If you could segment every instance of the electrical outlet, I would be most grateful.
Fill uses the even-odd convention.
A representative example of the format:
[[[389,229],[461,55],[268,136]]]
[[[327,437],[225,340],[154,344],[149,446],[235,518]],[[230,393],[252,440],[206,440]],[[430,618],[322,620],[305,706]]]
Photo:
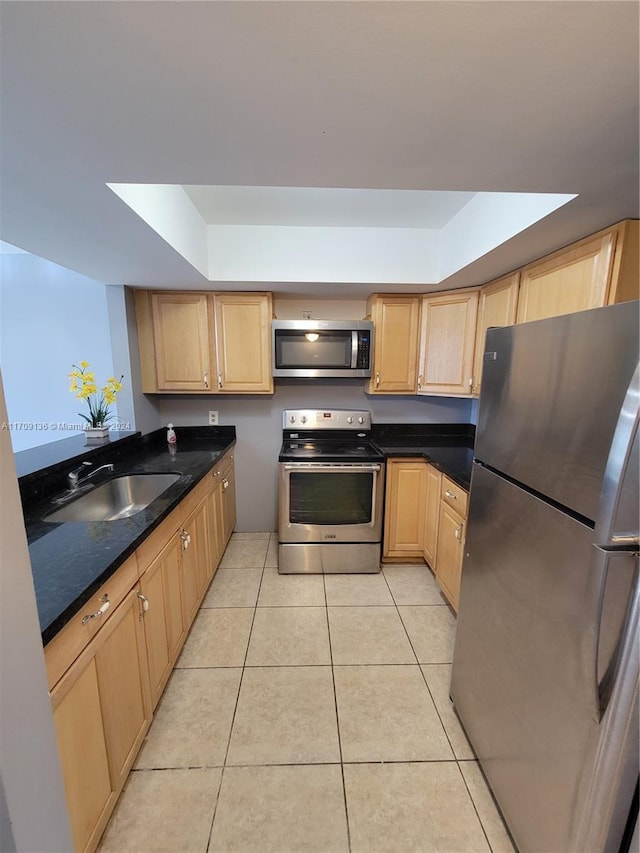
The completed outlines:
[[[304,320],[308,320],[312,319],[312,312],[310,311],[302,311],[301,314],[301,318]]]
[[[218,424],[218,411],[209,411],[209,417],[208,421],[209,425],[213,426]]]

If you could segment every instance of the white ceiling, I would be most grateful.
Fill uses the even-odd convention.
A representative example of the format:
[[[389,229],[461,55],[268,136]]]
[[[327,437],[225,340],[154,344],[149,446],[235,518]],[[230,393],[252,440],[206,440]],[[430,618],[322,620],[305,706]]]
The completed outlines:
[[[107,183],[134,183],[218,187],[238,216],[259,216],[245,201],[256,203],[263,188],[282,188],[282,197],[297,198],[309,189],[578,194],[576,198],[446,279],[444,288],[482,282],[619,219],[638,216],[638,3],[632,2],[445,0],[345,2],[236,2],[35,2],[0,2],[0,191],[0,239],[101,281],[159,287],[205,288],[211,283],[107,188]],[[268,282],[271,290],[318,294],[313,284]],[[315,217],[346,216],[346,207],[319,207]],[[359,297],[367,290],[365,285],[349,285],[349,295]],[[323,293],[345,295],[344,288],[326,287]],[[378,216],[365,202],[360,215]],[[302,204],[294,215],[313,218]]]

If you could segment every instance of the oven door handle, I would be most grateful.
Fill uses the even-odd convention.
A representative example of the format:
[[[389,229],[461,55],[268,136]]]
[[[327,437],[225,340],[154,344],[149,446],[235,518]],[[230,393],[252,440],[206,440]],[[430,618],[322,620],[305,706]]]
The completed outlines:
[[[280,463],[285,471],[311,471],[315,473],[319,472],[336,473],[348,471],[349,472],[366,472],[368,473],[381,471],[381,464],[375,463]]]

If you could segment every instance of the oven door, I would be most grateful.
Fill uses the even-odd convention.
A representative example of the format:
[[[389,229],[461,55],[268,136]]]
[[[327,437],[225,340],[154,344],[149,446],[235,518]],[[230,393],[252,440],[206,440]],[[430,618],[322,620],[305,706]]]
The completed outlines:
[[[283,543],[380,542],[382,535],[382,514],[384,483],[384,463],[320,463],[307,462],[303,463],[279,463],[279,541]]]

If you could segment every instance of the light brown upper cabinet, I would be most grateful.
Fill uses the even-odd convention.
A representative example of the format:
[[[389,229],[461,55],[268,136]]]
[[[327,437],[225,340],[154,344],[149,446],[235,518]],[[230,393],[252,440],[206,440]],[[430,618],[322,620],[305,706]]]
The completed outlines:
[[[270,293],[225,293],[214,296],[217,363],[217,390],[222,393],[273,393],[273,379],[271,373],[271,340],[272,298]]]
[[[374,324],[374,352],[372,376],[368,388],[368,393],[397,394],[416,394],[418,339],[420,307],[420,295],[399,296],[375,294],[369,298],[367,305],[368,313]]]
[[[155,351],[157,390],[162,391],[205,391],[211,388],[213,340],[211,332],[210,307],[206,293],[153,293],[150,298]]]
[[[472,374],[479,290],[454,291],[422,297],[422,303],[418,384],[418,394],[429,395],[470,396],[472,392]]]
[[[516,322],[521,323],[565,314],[638,298],[638,221],[629,220],[578,242],[547,257],[528,265],[522,269]]]
[[[135,292],[135,301],[142,375],[142,389],[144,393],[189,393],[202,394],[225,393],[273,393],[270,352],[270,326],[272,315],[272,297],[270,293],[155,292],[141,290]]]
[[[511,325],[516,322],[516,314],[520,273],[515,272],[482,287],[479,298],[475,345],[472,393],[476,395],[480,393],[486,332],[489,327],[499,327]]]

